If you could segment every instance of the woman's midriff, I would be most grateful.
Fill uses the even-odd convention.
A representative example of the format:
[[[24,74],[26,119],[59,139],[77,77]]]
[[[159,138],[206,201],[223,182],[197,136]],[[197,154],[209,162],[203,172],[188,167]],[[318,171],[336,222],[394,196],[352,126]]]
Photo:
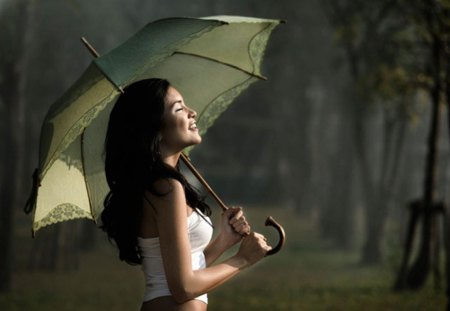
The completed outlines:
[[[199,300],[191,300],[186,302],[182,304],[177,304],[171,296],[166,296],[164,297],[159,297],[149,301],[143,303],[140,311],[153,311],[157,310],[178,311],[207,311],[207,304]]]

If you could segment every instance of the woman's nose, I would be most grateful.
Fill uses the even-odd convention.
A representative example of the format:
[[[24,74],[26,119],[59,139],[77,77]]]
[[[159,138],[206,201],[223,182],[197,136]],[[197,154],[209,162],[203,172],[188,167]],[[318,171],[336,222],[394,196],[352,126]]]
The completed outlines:
[[[197,112],[194,110],[190,108],[188,108],[189,113],[189,117],[194,118],[197,116]]]

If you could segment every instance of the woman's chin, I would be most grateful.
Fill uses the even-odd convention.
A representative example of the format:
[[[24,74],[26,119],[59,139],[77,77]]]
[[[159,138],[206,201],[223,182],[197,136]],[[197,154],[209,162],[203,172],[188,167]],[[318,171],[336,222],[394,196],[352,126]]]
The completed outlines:
[[[192,145],[197,145],[201,143],[202,141],[202,139],[200,135],[194,140],[194,141]]]
[[[182,149],[186,148],[195,147],[193,146],[199,145],[202,141],[202,139],[200,138],[193,140],[188,144],[186,144],[186,146]]]

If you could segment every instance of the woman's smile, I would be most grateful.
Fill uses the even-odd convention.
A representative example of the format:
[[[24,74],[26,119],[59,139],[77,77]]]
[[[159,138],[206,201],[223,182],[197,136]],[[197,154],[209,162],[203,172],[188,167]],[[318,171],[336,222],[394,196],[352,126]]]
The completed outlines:
[[[189,130],[193,131],[198,132],[198,129],[195,121],[189,126]]]

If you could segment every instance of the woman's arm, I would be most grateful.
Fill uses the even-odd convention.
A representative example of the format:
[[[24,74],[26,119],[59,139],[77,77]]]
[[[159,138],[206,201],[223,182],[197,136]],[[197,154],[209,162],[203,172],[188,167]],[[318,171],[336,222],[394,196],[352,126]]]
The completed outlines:
[[[265,242],[264,238],[260,234],[253,233],[247,238],[245,238],[237,254],[224,261],[223,263],[203,269],[193,271],[191,261],[191,251],[187,231],[187,212],[185,196],[183,186],[177,181],[172,179],[166,180],[158,182],[157,186],[162,193],[169,193],[161,197],[152,196],[152,202],[157,212],[156,215],[162,256],[168,284],[170,290],[175,300],[179,303],[187,301],[207,292],[223,283],[230,278],[235,275],[242,269],[254,263],[264,257],[266,253],[270,248]]]

